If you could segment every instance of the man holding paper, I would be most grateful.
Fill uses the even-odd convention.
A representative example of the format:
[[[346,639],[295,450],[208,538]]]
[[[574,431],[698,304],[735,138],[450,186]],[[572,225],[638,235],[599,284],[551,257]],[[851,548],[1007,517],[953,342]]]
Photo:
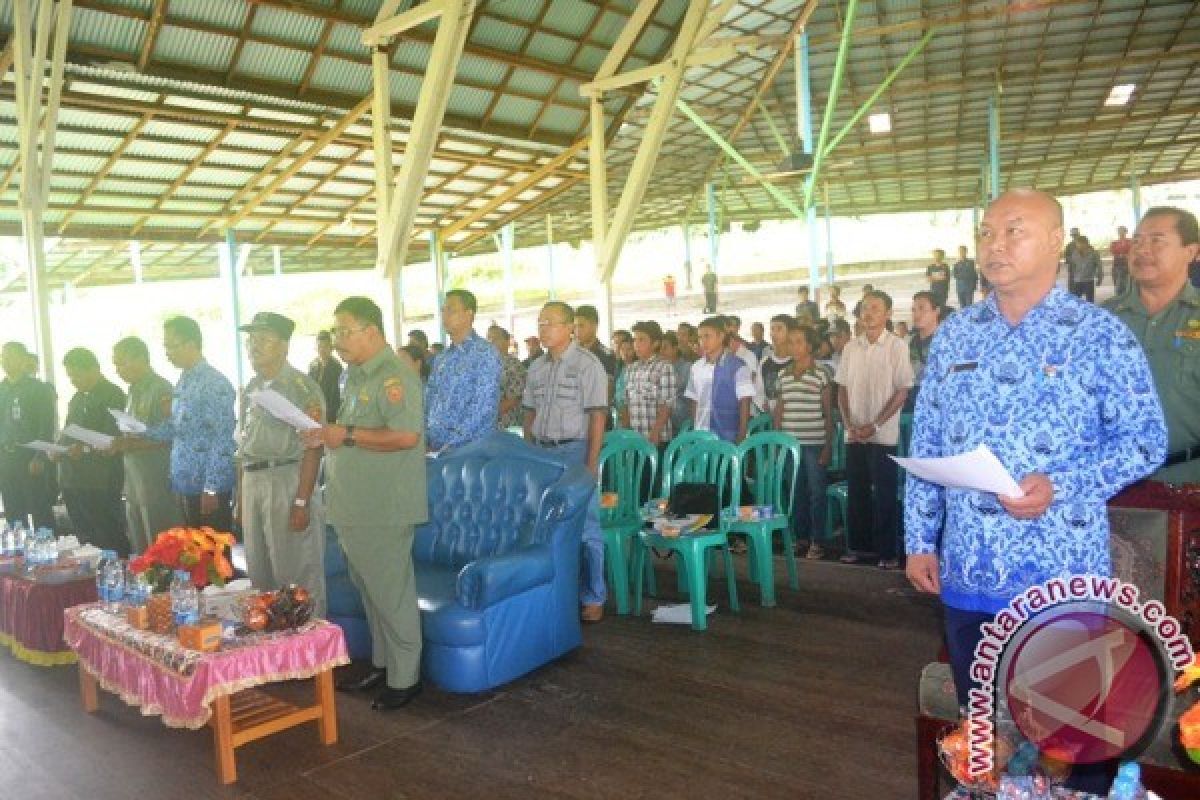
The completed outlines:
[[[36,527],[53,527],[54,519],[51,506],[54,498],[45,459],[24,445],[33,441],[51,442],[54,436],[56,413],[56,398],[53,386],[34,377],[35,366],[26,347],[18,341],[3,344],[0,359],[5,378],[0,384],[0,483],[5,515],[12,524],[27,524],[31,515]]]
[[[255,401],[259,391],[269,390],[319,424],[326,417],[321,386],[287,362],[289,343],[295,325],[291,319],[276,313],[261,312],[240,329],[248,334],[246,349],[255,374],[242,393],[237,454],[239,497],[233,513],[241,521],[249,577],[257,588],[271,589],[294,582],[309,590],[317,616],[325,616],[325,586],[323,560],[325,541],[323,510],[314,491],[323,448],[306,448],[296,427]]]
[[[132,550],[141,554],[151,545],[159,533],[181,524],[184,517],[170,487],[170,444],[137,436],[120,436],[114,441],[113,450],[123,456],[127,533]],[[150,365],[148,347],[142,339],[131,335],[114,344],[112,359],[117,375],[130,386],[125,413],[111,412],[122,433],[144,432],[147,426],[157,426],[170,419],[173,387],[167,380],[156,373]]]
[[[994,290],[986,299],[946,319],[933,340],[916,407],[910,455],[920,458],[952,457],[986,445],[1018,482],[1022,497],[1008,497],[982,491],[948,488],[910,475],[906,487],[905,511],[907,575],[917,590],[941,595],[945,608],[947,643],[961,704],[966,704],[974,648],[981,637],[980,626],[1022,592],[1051,578],[1081,574],[1107,575],[1111,570],[1105,501],[1124,486],[1152,472],[1165,455],[1166,431],[1147,361],[1131,332],[1112,315],[1055,287],[1056,270],[1063,245],[1062,208],[1052,196],[1030,190],[1012,190],[991,203],[979,230],[979,266]]]
[[[103,550],[111,549],[126,557],[129,553],[129,541],[125,535],[125,517],[121,497],[123,478],[122,460],[111,451],[112,439],[119,431],[109,409],[123,409],[127,401],[124,392],[102,375],[98,360],[92,351],[79,347],[67,352],[62,360],[65,370],[76,392],[69,401],[65,425],[59,443],[70,448],[65,455],[50,457],[59,464],[59,478],[64,502],[78,538]]]

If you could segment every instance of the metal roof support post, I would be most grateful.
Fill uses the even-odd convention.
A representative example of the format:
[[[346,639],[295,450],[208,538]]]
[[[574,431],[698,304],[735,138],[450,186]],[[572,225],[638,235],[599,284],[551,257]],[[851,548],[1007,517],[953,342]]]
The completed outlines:
[[[446,337],[443,323],[442,310],[445,301],[446,263],[446,256],[440,234],[436,229],[430,232],[430,241],[429,245],[431,266],[434,272],[435,300],[434,319],[438,340],[445,345]]]
[[[814,137],[812,111],[811,78],[809,62],[809,41],[807,31],[803,29],[795,38],[795,82],[797,94],[798,132],[804,153],[811,156],[814,148]],[[818,270],[818,249],[816,237],[816,215],[815,206],[809,202],[806,206],[805,223],[809,254],[809,278],[810,296],[816,297],[816,288],[819,283]],[[832,269],[828,278],[832,286]]]
[[[283,269],[281,247],[278,245],[273,245],[272,248],[273,270],[274,275],[277,279],[281,279],[283,276]]]
[[[375,171],[376,229],[378,242],[387,241],[387,235],[394,178],[394,167],[392,159],[392,143],[390,125],[391,109],[389,60],[391,51],[385,47],[377,47],[372,53],[372,135]]]
[[[826,265],[828,286],[832,287],[835,282],[835,274],[832,237],[832,212],[828,189],[828,184],[823,185],[824,203],[824,211],[826,254]]]
[[[445,114],[451,90],[476,6],[476,0],[432,0],[388,21],[379,21],[363,35],[364,44],[372,46],[410,27],[426,22],[434,12],[440,18],[412,121],[401,167],[394,181],[385,236],[379,236],[380,247],[377,268],[389,275],[405,262],[416,214],[424,195],[424,185]]]
[[[711,180],[706,186],[707,227],[709,243],[709,262],[707,272],[717,272],[719,249],[719,231],[717,223],[717,205],[715,187]]]
[[[72,8],[72,0],[62,0],[55,6],[48,0],[41,1],[35,25],[28,0],[14,0],[13,31],[10,38],[16,94],[16,114],[21,177],[18,200],[23,238],[26,254],[27,285],[31,303],[36,347],[43,376],[52,382],[54,374],[53,339],[49,311],[49,288],[46,277],[44,216],[53,168],[57,119],[63,81],[63,73]],[[46,67],[50,68],[50,83],[45,87]],[[43,105],[43,87],[48,91]],[[45,58],[49,49],[50,61]]]
[[[822,120],[820,132],[813,154],[814,158],[805,193],[805,207],[812,206],[816,186],[826,149],[826,143],[836,107],[847,60],[849,48],[853,35],[853,27],[857,11],[858,0],[849,0],[825,111]]]
[[[688,290],[692,290],[692,263],[691,240],[691,232],[689,223],[685,221],[681,225],[683,237],[684,251],[684,258],[683,267],[684,271],[685,285]]]
[[[765,190],[782,206],[788,210],[799,219],[804,218],[804,213],[789,196],[771,182],[730,143],[696,113],[681,99],[676,99],[676,105],[680,111],[718,145],[724,152],[750,175],[764,186]]]
[[[515,227],[513,222],[509,222],[501,230],[500,236],[504,253],[504,265],[507,327],[511,335],[515,330],[515,279],[514,275],[515,243]]]
[[[688,57],[695,43],[696,36],[710,9],[709,0],[691,0],[681,24],[663,77],[658,87],[658,94],[644,131],[642,142],[636,153],[611,222],[605,231],[599,273],[601,279],[607,281],[612,277],[626,238],[632,227],[637,210],[645,194],[681,88]]]
[[[235,232],[230,227],[225,230],[225,240],[224,247],[218,246],[220,268],[229,282],[229,298],[233,337],[236,377],[236,386],[240,387],[244,385],[243,344],[240,329],[241,325],[240,302],[240,274],[244,261],[239,255]],[[248,250],[242,251],[248,254]]]
[[[546,216],[546,236],[547,240],[546,251],[546,264],[548,287],[548,299],[552,301],[556,300],[556,295],[554,275],[554,240],[552,216],[548,213]],[[513,333],[515,336],[515,329]]]
[[[1136,171],[1131,174],[1131,195],[1133,214],[1133,226],[1136,227],[1142,216],[1142,205],[1140,181]]]
[[[143,266],[140,242],[132,239],[129,243],[129,251],[134,283],[140,285],[144,279]]]
[[[978,205],[981,210],[987,207],[989,200],[989,192],[988,188],[989,176],[988,164],[986,162],[980,166],[979,202]],[[976,231],[978,228],[978,224],[976,224]]]
[[[402,341],[402,337],[405,320],[405,311],[403,295],[403,270],[397,269],[388,279],[392,303],[392,333],[394,346],[399,346]]]
[[[871,108],[911,62],[925,47],[937,32],[937,28],[930,28],[922,39],[915,45],[910,50],[868,98],[860,106],[842,128],[825,147],[823,155],[828,156]]]
[[[601,281],[596,293],[596,303],[599,321],[599,335],[606,338],[611,338],[612,331],[615,330],[613,315],[612,286],[612,280],[610,276]]]
[[[989,97],[988,112],[988,149],[989,191],[990,199],[994,200],[1000,195],[999,142],[1000,132],[999,128],[1000,122],[997,91]]]

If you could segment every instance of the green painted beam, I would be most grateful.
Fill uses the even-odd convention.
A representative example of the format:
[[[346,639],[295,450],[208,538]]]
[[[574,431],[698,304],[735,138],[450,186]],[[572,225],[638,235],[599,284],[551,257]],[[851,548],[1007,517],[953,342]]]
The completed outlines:
[[[849,0],[825,111],[816,145],[814,149],[814,160],[805,190],[805,207],[812,207],[815,189],[824,157],[824,153],[844,74],[859,0]]]

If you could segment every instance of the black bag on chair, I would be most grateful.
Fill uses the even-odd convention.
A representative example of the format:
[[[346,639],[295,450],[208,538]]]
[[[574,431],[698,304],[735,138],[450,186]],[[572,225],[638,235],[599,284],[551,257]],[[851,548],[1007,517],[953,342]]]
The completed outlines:
[[[710,483],[692,482],[682,482],[672,486],[667,508],[668,516],[680,517],[691,514],[708,514],[712,517],[704,527],[708,529],[716,529],[718,522],[718,503],[716,486]]]

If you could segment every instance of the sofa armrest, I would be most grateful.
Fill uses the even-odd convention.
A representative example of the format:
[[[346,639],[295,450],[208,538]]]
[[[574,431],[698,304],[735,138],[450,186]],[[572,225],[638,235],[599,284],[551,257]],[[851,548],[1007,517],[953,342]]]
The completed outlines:
[[[564,518],[576,512],[586,513],[586,508],[596,490],[596,482],[586,468],[578,464],[568,466],[558,481],[547,489],[542,497],[535,522],[532,540],[539,543],[549,542],[553,539],[555,530],[559,528]]]
[[[466,608],[478,611],[534,587],[551,582],[554,572],[552,556],[549,546],[540,544],[527,546],[503,555],[479,559],[464,566],[458,575],[456,589],[457,601]]]

